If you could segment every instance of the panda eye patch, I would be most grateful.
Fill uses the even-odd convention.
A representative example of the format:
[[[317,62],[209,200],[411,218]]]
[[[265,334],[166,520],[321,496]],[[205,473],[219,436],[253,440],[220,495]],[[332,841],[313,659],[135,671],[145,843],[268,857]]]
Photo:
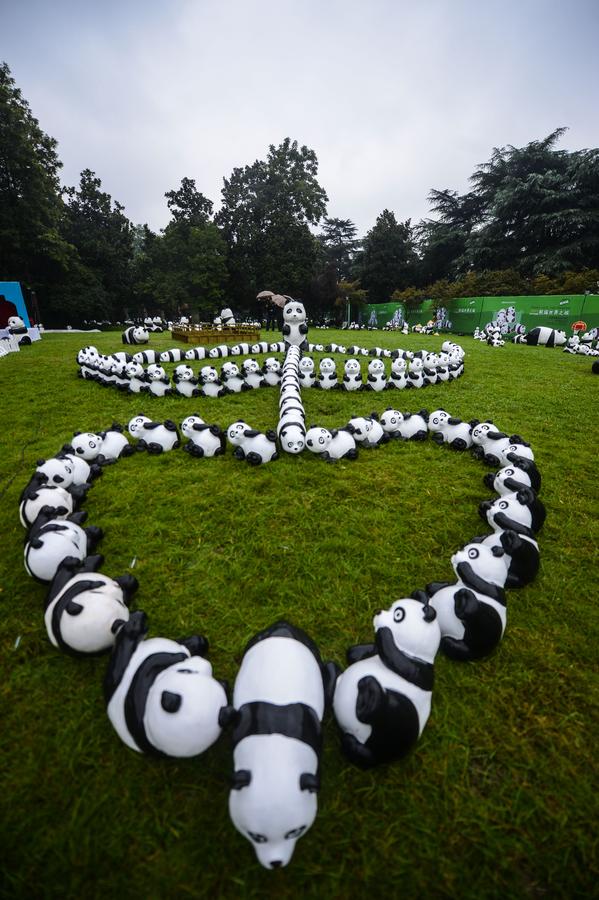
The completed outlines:
[[[266,843],[268,840],[266,836],[248,831],[248,836],[253,842],[258,844],[262,843]]]
[[[472,548],[468,551],[468,555],[470,559],[475,559],[479,557],[479,552],[476,548]]]
[[[178,671],[176,672],[183,674],[194,674],[194,670],[187,668],[180,668],[176,670]]]
[[[297,828],[292,829],[285,834],[285,839],[294,839],[298,838],[303,834],[306,829],[306,826],[301,826]]]
[[[499,506],[499,508],[504,510],[508,508],[508,504],[507,501],[502,501],[498,504]]]
[[[405,609],[400,606],[395,609],[393,616],[394,622],[399,623],[405,618]]]

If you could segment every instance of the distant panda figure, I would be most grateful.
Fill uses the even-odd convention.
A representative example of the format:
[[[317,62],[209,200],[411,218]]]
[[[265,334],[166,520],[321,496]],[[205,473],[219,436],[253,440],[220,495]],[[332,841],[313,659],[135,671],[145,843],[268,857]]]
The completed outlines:
[[[271,350],[270,344],[265,341],[261,341],[256,343],[251,346],[250,351],[253,354],[265,354]]]
[[[299,381],[302,388],[310,388],[315,386],[316,379],[314,362],[312,358],[308,356],[302,356],[302,357],[298,364],[299,374]]]
[[[102,530],[95,526],[81,527],[86,517],[85,511],[73,513],[62,519],[55,519],[53,508],[43,507],[30,530],[25,542],[24,555],[25,568],[29,575],[42,583],[52,581],[62,561],[68,557],[75,557],[81,561],[93,551],[103,534]]]
[[[281,383],[282,371],[280,362],[275,357],[268,357],[265,361],[262,367],[262,373],[264,378],[265,384],[272,387],[276,387]]]
[[[320,373],[317,379],[315,386],[323,390],[328,390],[338,388],[338,382],[336,370],[336,365],[333,359],[325,356],[320,362],[319,367]]]
[[[154,350],[148,350],[146,351],[139,351],[133,355],[133,361],[134,361],[146,366],[155,364],[159,362],[159,358],[160,354]]]
[[[122,333],[122,343],[128,345],[136,345],[148,343],[149,339],[149,333],[143,326],[131,326]]]
[[[387,379],[385,373],[385,366],[382,360],[378,358],[371,361],[368,365],[368,374],[364,389],[378,392],[386,389],[387,385]]]
[[[200,395],[200,390],[198,387],[198,379],[194,374],[193,370],[190,366],[183,364],[179,364],[175,369],[173,373],[173,382],[175,386],[175,391],[186,398],[196,397]]]
[[[244,391],[251,390],[250,386],[246,384],[245,379],[241,376],[239,368],[234,362],[227,362],[222,365],[220,377],[221,382],[230,393],[239,393]]]
[[[523,337],[523,342],[530,346],[544,346],[548,347],[561,346],[565,345],[567,338],[565,332],[560,330],[555,330],[544,326],[540,326],[534,328]]]
[[[361,371],[360,363],[358,359],[354,358],[349,358],[344,365],[344,374],[340,386],[345,390],[350,392],[358,390],[362,390],[364,386]]]
[[[435,611],[423,592],[417,592],[418,598],[398,599],[387,611],[380,610],[374,617],[375,643],[354,646],[347,651],[348,668],[337,678],[333,704],[334,714],[342,733],[342,749],[351,761],[365,769],[400,758],[412,748],[423,731],[430,714],[434,674],[434,660],[440,644],[441,634]]]
[[[307,634],[289,623],[280,620],[253,637],[246,647],[235,682],[233,696],[233,740],[234,770],[229,802],[231,820],[239,832],[252,843],[259,862],[269,870],[287,865],[292,857],[297,839],[308,831],[316,816],[320,758],[322,743],[322,720],[327,702],[331,697],[337,672],[333,664],[323,664],[317,647]]]
[[[406,388],[408,379],[407,376],[407,365],[406,361],[403,357],[399,356],[394,358],[391,364],[391,372],[387,384],[387,388],[390,389],[394,388],[397,389],[402,390]]]
[[[172,362],[180,362],[184,361],[185,357],[185,350],[178,348],[171,349],[173,350],[164,351],[159,354],[159,363]]]
[[[229,348],[226,344],[222,344],[211,348],[208,353],[208,358],[212,359],[219,358],[225,358],[229,356]]]
[[[129,618],[128,606],[138,586],[137,580],[131,575],[125,575],[113,580],[97,571],[103,561],[102,556],[89,556],[82,562],[72,557],[63,560],[50,586],[46,600],[45,623],[49,639],[55,647],[76,656],[98,654],[110,649],[114,642],[116,632]]]
[[[409,364],[407,375],[407,380],[406,387],[416,388],[420,388],[424,386],[424,366],[421,358],[414,358]]]
[[[231,712],[223,683],[213,678],[211,665],[205,658],[209,644],[204,637],[197,635],[175,641],[159,637],[144,640],[147,630],[146,614],[139,610],[118,630],[112,654],[104,681],[104,693],[109,719],[122,741],[133,750],[154,755],[186,758],[200,755],[217,740]]]
[[[206,358],[207,354],[206,348],[202,346],[191,348],[184,352],[184,358],[188,361],[199,360],[203,360]]]
[[[207,458],[224,454],[226,443],[225,434],[218,425],[209,425],[196,413],[185,418],[181,424],[181,433],[189,440],[182,448],[192,455],[199,458]]]
[[[308,331],[308,327],[306,323],[306,312],[302,303],[298,301],[293,300],[287,302],[283,309],[283,323],[282,331],[286,352],[291,345],[297,346],[302,350],[308,350],[308,342],[306,338]]]
[[[141,414],[129,420],[128,429],[131,436],[138,439],[137,450],[146,450],[152,454],[159,454],[163,452],[167,452],[180,446],[180,439],[176,424],[171,419],[163,422],[155,422]]]

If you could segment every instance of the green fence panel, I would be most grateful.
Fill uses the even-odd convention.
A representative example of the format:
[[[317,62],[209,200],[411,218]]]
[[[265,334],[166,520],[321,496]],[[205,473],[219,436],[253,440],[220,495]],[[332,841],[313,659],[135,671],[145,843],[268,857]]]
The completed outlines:
[[[592,328],[599,327],[599,296],[595,295],[587,295],[584,298],[580,319],[586,323],[587,331]]]
[[[483,298],[477,297],[472,298],[458,298],[449,302],[447,309],[448,328],[455,333],[472,334],[480,322]]]
[[[436,305],[434,300],[424,300],[415,310],[411,310],[408,314],[408,322],[410,326],[417,324],[425,324],[431,320],[435,321]]]
[[[392,321],[394,325],[401,326],[405,320],[406,313],[404,304],[397,302],[391,302],[379,304],[367,304],[362,313],[362,323],[380,328],[386,326],[388,322]]]

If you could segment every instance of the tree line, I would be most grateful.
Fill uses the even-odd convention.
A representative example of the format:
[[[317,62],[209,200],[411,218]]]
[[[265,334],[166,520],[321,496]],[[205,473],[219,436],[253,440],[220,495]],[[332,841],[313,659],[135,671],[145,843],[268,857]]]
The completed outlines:
[[[414,307],[428,297],[443,303],[456,296],[596,291],[599,278],[599,149],[570,152],[556,148],[565,128],[519,149],[511,146],[495,149],[489,161],[478,166],[470,179],[471,189],[463,195],[449,189],[431,191],[429,198],[435,216],[413,225],[385,208],[362,240],[352,220],[327,217],[328,196],[318,181],[318,161],[314,151],[287,138],[278,146],[270,145],[266,159],[235,169],[223,182],[219,211],[188,176],[164,196],[171,220],[159,233],[129,220],[122,205],[103,190],[101,180],[91,169],[82,171],[78,186],[62,187],[56,141],[44,133],[5,64],[0,64],[0,280],[15,280],[37,295],[45,324],[78,324],[85,320],[115,320],[138,315],[196,313],[206,320],[226,304],[242,315],[259,313],[255,295],[264,288],[302,298],[313,318],[339,319],[349,299],[355,314],[364,302],[378,303],[396,299]]]

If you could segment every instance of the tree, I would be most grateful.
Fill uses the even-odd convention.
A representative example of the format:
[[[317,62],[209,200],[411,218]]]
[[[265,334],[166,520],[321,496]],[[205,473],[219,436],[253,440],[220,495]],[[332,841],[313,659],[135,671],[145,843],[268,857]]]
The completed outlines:
[[[20,90],[16,88],[7,63],[0,63],[0,279],[23,281],[26,286],[37,290],[43,303],[44,297],[43,286],[49,280],[59,278],[73,260],[73,252],[60,233],[60,223],[63,210],[58,173],[61,165],[56,152],[56,141],[41,130]]]
[[[234,302],[245,308],[251,305],[258,291],[266,288],[283,293],[303,295],[309,288],[317,260],[317,245],[309,226],[316,225],[325,214],[327,197],[317,180],[318,162],[313,151],[287,138],[277,147],[270,145],[267,160],[256,160],[252,165],[234,169],[230,178],[224,180],[221,208],[214,220],[222,228],[229,250],[230,291]]]
[[[185,222],[190,225],[203,225],[210,221],[213,209],[213,203],[195,188],[195,180],[183,177],[179,190],[166,192],[167,204],[172,216],[172,220],[177,223]]]
[[[322,234],[318,237],[324,250],[326,261],[334,266],[338,280],[347,280],[350,276],[353,259],[360,242],[356,239],[357,229],[354,223],[348,219],[344,220],[337,218],[324,218],[322,229]]]
[[[363,243],[363,250],[359,260],[357,269],[362,287],[368,291],[369,301],[375,303],[388,301],[393,291],[406,287],[413,283],[416,267],[416,257],[409,219],[402,223],[398,223],[393,212],[386,209],[378,217],[375,225],[367,234]]]

